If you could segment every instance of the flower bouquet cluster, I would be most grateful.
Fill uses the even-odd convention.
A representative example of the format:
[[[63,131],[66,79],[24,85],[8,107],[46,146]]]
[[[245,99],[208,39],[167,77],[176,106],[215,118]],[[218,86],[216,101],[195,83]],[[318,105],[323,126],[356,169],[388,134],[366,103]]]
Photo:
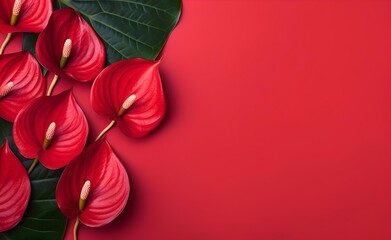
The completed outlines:
[[[104,136],[112,127],[117,126],[127,137],[138,138],[145,136],[157,127],[164,117],[166,106],[159,70],[160,61],[156,60],[170,33],[178,21],[181,9],[181,0],[169,0],[165,2],[140,0],[136,1],[87,1],[67,0],[54,3],[54,8],[51,0],[5,0],[0,3],[0,31],[6,36],[0,48],[0,215],[0,239],[63,239],[66,222],[63,215],[70,219],[76,219],[74,227],[74,239],[77,239],[77,228],[80,223],[92,227],[98,227],[109,223],[120,214],[128,202],[130,187],[128,173]],[[54,94],[57,82],[62,80],[73,82],[91,82],[90,100],[92,109],[108,121],[107,127],[96,137],[94,142],[87,142],[91,119],[87,119],[70,89]],[[17,32],[24,32],[24,51],[7,52],[8,44]]]

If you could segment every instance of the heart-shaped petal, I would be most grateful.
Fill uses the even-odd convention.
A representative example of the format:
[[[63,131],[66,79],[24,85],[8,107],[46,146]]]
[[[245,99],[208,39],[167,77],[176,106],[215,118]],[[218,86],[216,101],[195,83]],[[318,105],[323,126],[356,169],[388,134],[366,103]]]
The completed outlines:
[[[8,230],[12,228],[18,224],[22,218],[27,207],[31,191],[30,182],[27,173],[25,169],[19,160],[10,149],[8,143],[7,139],[4,144],[0,148],[0,232]]]
[[[57,169],[65,166],[75,157],[81,153],[85,145],[88,134],[88,125],[84,114],[74,98],[71,91],[69,90],[58,95],[52,96],[43,96],[36,99],[20,111],[14,123],[13,130],[13,135],[15,143],[22,155],[27,158],[38,158],[43,165],[49,169]]]
[[[92,227],[97,227],[102,226],[110,222],[114,219],[121,213],[125,206],[129,197],[130,187],[128,176],[123,166],[105,139],[102,139],[90,145],[66,167],[58,183],[56,193],[56,200],[61,211],[69,218],[74,218],[78,217],[83,224]]]
[[[44,29],[48,22],[50,16],[52,12],[52,0],[1,0],[0,5],[0,30],[2,33],[25,32],[40,32]],[[14,24],[10,24],[14,21]],[[16,20],[11,20],[14,18]]]
[[[104,69],[97,77],[91,89],[91,101],[93,109],[99,114],[107,117],[111,120],[115,120],[122,132],[131,137],[142,137],[150,132],[160,123],[164,116],[166,108],[165,100],[158,67],[159,62],[152,61],[141,59],[132,59],[128,60],[123,60],[113,64]]]
[[[50,71],[61,77],[74,79],[83,82],[92,81],[103,68],[105,61],[105,51],[103,43],[87,22],[83,19],[81,15],[70,8],[64,8],[53,13],[46,28],[42,32],[39,36],[36,47],[37,57],[41,64]]]
[[[27,103],[36,98],[43,95],[45,90],[45,81],[38,63],[30,53],[26,51],[27,52],[21,52],[4,55],[0,55],[0,117],[8,121],[13,122],[19,112]]]

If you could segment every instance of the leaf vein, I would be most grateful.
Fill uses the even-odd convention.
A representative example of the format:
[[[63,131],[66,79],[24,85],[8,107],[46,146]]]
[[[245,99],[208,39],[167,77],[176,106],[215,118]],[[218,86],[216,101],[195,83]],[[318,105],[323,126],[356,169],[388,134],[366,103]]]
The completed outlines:
[[[99,20],[95,19],[92,20],[103,25],[113,30],[114,31],[119,33],[123,35],[136,42],[148,47],[152,49],[154,49],[154,46],[152,46],[137,39],[117,29]],[[117,48],[116,50],[118,51]]]
[[[147,27],[162,31],[162,32],[166,32],[166,30],[149,24],[137,21],[133,19],[129,18],[127,18],[123,16],[110,12],[104,11],[102,8],[102,12],[97,14],[93,15],[92,19],[96,20],[95,16],[96,16],[103,13],[109,15],[116,16],[116,17],[124,19],[128,21],[136,23],[140,25],[147,26]]]
[[[129,4],[139,5],[144,7],[148,7],[157,11],[158,12],[163,12],[173,17],[176,17],[176,15],[171,13],[168,11],[164,9],[159,8],[152,5],[147,4],[129,0],[126,1],[122,0],[112,0],[108,1],[103,0],[99,0],[95,2],[97,2],[98,2],[101,7],[100,1],[101,2],[119,2]],[[79,0],[79,2],[94,2],[96,1],[94,0]],[[101,8],[103,11],[102,7]]]

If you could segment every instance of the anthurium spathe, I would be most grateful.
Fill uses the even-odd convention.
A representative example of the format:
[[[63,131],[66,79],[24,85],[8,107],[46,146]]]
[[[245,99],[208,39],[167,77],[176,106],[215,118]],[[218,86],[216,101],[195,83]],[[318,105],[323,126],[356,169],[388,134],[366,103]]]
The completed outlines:
[[[19,160],[10,149],[8,143],[7,139],[4,144],[0,148],[0,232],[6,231],[12,228],[19,223],[23,216],[28,203],[31,191],[30,182],[27,173],[25,169]]]
[[[76,156],[81,153],[85,145],[88,134],[88,125],[84,114],[74,98],[71,89],[60,94],[53,96],[43,96],[36,99],[20,111],[14,123],[13,130],[13,135],[15,143],[20,152],[24,157],[38,159],[47,169],[57,169],[65,166]],[[32,167],[37,161],[36,159]]]
[[[0,31],[4,34],[8,34],[0,49],[0,54],[2,54],[7,44],[11,40],[12,33],[19,32],[40,32],[44,29],[48,22],[50,16],[52,12],[52,0],[0,0]]]
[[[31,54],[27,51],[25,52],[21,52],[10,54],[0,55],[0,117],[10,122],[13,122],[19,112],[27,103],[36,98],[43,95],[45,90],[45,82],[39,64]]]
[[[50,71],[55,73],[59,77],[74,79],[81,82],[85,82],[93,80],[99,72],[103,69],[105,61],[105,51],[103,43],[88,23],[83,19],[81,15],[70,8],[64,8],[53,13],[46,28],[41,33],[37,41],[36,49],[37,57],[41,64]]]
[[[117,123],[122,132],[131,137],[140,137],[144,136],[150,132],[160,123],[164,116],[166,108],[165,100],[158,67],[160,62],[141,59],[131,59],[129,60],[123,60],[113,64],[104,69],[97,77],[91,89],[91,101],[93,109],[99,114],[107,117],[111,122],[107,129]],[[98,138],[102,135],[103,131]]]
[[[129,197],[130,187],[128,176],[125,169],[105,139],[102,139],[90,145],[66,167],[58,183],[56,191],[56,200],[61,211],[70,219],[77,218],[75,229],[79,223],[79,221],[85,225],[92,227],[99,227],[109,223],[113,220],[121,213],[125,206]]]

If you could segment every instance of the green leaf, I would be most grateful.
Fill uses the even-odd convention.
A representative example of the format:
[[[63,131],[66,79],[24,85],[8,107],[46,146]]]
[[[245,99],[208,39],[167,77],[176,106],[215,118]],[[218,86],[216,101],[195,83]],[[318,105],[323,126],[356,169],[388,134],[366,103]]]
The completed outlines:
[[[36,46],[37,39],[39,34],[37,33],[24,33],[23,36],[22,48],[23,50],[27,50],[32,54],[35,56],[36,56],[35,46]]]
[[[12,123],[6,121],[0,118],[0,145],[2,145],[6,137],[12,135]]]
[[[37,33],[24,33],[23,36],[22,48],[24,51],[28,50],[36,59],[36,53],[35,48],[36,44],[39,34]],[[46,74],[47,70],[47,69],[42,66],[41,67],[42,71],[44,75]]]
[[[54,0],[53,3],[53,10],[57,10],[65,7],[64,4],[61,3],[60,0]]]
[[[31,184],[32,188],[30,200],[25,215],[20,223],[14,228],[6,232],[0,233],[0,240],[20,240],[24,239],[35,240],[58,240],[63,239],[66,227],[66,219],[59,210],[55,198],[55,191],[58,180],[61,174],[62,170],[51,171],[38,164],[30,175]],[[32,161],[21,156],[17,150],[12,138],[12,124],[0,118],[0,144],[3,144],[6,137],[9,139],[11,149],[21,161],[26,169],[31,165]]]
[[[107,50],[107,62],[110,64],[120,60],[138,57],[153,60],[158,56],[172,31],[176,25],[180,16],[182,4],[182,0],[61,0],[61,2],[77,11],[81,12],[86,19],[92,26],[101,38],[102,38]]]

